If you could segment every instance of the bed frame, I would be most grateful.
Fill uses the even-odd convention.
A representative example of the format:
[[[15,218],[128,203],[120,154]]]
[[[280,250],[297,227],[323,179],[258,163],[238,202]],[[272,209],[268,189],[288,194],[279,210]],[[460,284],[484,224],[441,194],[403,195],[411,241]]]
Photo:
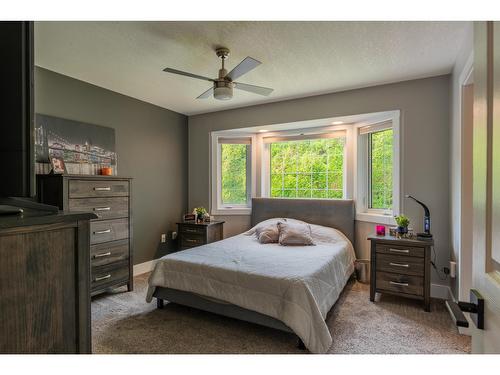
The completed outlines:
[[[354,202],[350,200],[302,199],[252,198],[252,204],[251,225],[253,226],[266,219],[284,217],[293,218],[311,223],[330,227],[340,230],[354,244],[354,223],[355,213]],[[157,298],[157,307],[161,309],[164,305],[164,300],[217,314],[257,324],[287,332],[294,332],[282,322],[272,317],[227,303],[222,303],[207,299],[196,294],[169,288],[156,287],[153,297]],[[299,348],[305,349],[304,345],[299,338]]]

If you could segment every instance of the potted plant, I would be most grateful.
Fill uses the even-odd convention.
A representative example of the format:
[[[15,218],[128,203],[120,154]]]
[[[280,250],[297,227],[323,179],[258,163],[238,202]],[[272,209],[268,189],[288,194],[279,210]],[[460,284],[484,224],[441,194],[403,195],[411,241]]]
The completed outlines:
[[[410,221],[408,217],[404,215],[400,215],[395,217],[395,220],[398,226],[397,231],[400,234],[404,234],[408,233],[408,228]]]
[[[197,217],[197,221],[200,222],[202,222],[204,217],[207,213],[207,210],[203,207],[199,207],[195,208],[193,213],[195,213]]]

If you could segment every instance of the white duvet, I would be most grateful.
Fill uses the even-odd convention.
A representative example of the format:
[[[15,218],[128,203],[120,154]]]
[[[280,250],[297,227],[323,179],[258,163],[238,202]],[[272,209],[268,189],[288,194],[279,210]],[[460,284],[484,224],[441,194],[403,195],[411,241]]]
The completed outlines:
[[[146,300],[150,302],[156,286],[171,288],[194,293],[226,302],[273,317],[283,322],[299,336],[310,351],[314,353],[325,353],[332,344],[332,338],[325,322],[326,315],[337,299],[353,271],[355,257],[352,244],[342,233],[334,229],[311,224],[315,246],[282,246],[278,244],[260,244],[251,231],[214,243],[167,255],[158,261],[149,279],[149,286]]]

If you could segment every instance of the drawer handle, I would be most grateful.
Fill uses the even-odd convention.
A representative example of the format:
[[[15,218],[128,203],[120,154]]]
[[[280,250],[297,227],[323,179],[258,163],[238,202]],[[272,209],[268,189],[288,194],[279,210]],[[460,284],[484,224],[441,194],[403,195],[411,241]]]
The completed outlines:
[[[401,249],[397,249],[389,248],[389,251],[392,252],[400,253],[404,253],[408,254],[410,251],[407,249],[403,250]]]
[[[388,264],[392,265],[390,266],[402,267],[409,268],[409,264],[393,263],[392,262]]]
[[[108,252],[104,253],[96,254],[95,253],[94,258],[97,258],[109,256],[111,255],[111,252]]]
[[[391,285],[395,285],[407,287],[410,285],[408,283],[404,283],[391,281],[389,282]]]
[[[111,209],[111,207],[96,207],[92,210],[97,211],[110,211]]]
[[[107,230],[95,231],[92,233],[96,234],[106,234],[111,232],[111,229],[105,229]]]
[[[98,277],[97,276],[94,280],[95,282],[100,281],[111,278],[111,274],[109,274],[104,276]]]
[[[185,241],[192,243],[196,243],[199,241],[192,239],[185,239]]]
[[[111,187],[94,187],[94,189],[93,187],[94,191],[111,191]]]
[[[194,233],[198,233],[198,230],[194,229],[187,229],[186,227],[185,232]]]

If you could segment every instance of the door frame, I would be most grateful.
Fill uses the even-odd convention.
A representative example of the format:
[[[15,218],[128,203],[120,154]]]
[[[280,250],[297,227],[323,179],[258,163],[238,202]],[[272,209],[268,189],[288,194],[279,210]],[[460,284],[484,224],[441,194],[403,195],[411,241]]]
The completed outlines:
[[[474,58],[474,51],[471,52],[459,77],[459,99],[460,131],[460,190],[459,211],[460,217],[458,226],[459,230],[458,241],[459,248],[458,255],[458,275],[457,282],[458,286],[457,297],[458,300],[467,301],[469,298],[469,291],[472,286],[472,273],[473,269],[472,262],[472,243],[467,246],[472,240],[472,234],[473,230],[471,221],[470,225],[466,225],[464,218],[471,218],[473,213],[472,198],[472,190],[469,197],[464,196],[464,185],[471,183],[472,175],[473,172],[471,168],[472,162],[472,154],[470,155],[469,166],[464,160],[462,151],[466,148],[472,147],[473,141],[472,137],[468,138],[464,136],[466,126],[471,126],[471,132],[473,124],[466,124],[464,112],[464,92],[466,85],[473,84]],[[465,200],[470,199],[469,205]]]

